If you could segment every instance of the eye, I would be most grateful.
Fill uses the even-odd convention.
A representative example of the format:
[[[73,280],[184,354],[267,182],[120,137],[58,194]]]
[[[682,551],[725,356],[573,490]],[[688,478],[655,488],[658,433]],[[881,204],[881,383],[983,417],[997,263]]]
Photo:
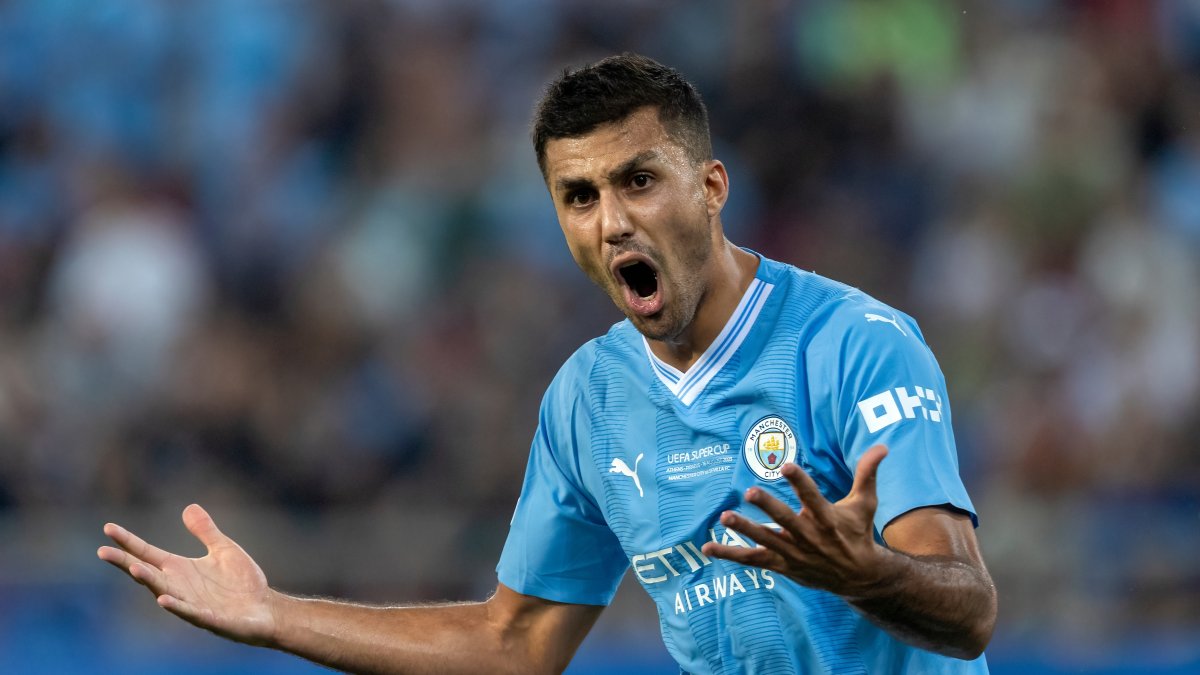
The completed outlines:
[[[594,199],[594,194],[588,190],[576,190],[566,194],[566,200],[567,204],[573,207],[584,207],[590,204]]]
[[[643,189],[650,186],[653,182],[653,177],[647,173],[636,173],[629,180],[631,187],[638,189]]]

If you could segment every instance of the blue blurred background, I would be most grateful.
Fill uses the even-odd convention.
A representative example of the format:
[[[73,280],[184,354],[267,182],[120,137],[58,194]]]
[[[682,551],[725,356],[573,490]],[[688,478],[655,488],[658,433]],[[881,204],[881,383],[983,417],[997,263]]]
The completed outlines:
[[[674,65],[700,87],[710,107],[717,156],[730,168],[733,196],[723,218],[734,242],[858,286],[918,318],[948,377],[965,480],[981,513],[980,541],[1001,593],[1001,619],[989,657],[995,673],[1200,673],[1200,2],[1181,0],[811,0],[806,2],[453,0],[0,0],[0,665],[5,672],[317,673],[298,659],[224,643],[161,612],[146,593],[94,557],[103,521],[116,520],[177,551],[201,553],[177,520],[186,503],[202,502],[284,590],[384,602],[482,598],[495,585],[494,567],[520,485],[540,394],[562,360],[620,316],[572,265],[528,144],[528,118],[542,86],[565,66],[632,49]],[[650,602],[628,581],[571,668],[574,673],[671,672]]]

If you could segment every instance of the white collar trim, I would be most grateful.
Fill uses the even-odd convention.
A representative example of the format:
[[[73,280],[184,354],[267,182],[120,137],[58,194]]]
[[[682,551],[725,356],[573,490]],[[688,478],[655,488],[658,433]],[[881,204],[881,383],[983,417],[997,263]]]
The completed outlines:
[[[718,336],[686,373],[666,363],[653,354],[648,341],[643,337],[643,341],[652,369],[662,383],[679,398],[685,406],[689,406],[695,401],[706,386],[725,365],[747,337],[774,286],[754,277],[735,310]]]

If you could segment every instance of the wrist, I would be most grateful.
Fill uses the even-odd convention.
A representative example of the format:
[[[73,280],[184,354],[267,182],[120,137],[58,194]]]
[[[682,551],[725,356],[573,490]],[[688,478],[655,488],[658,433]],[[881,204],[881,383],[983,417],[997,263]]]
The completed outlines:
[[[289,636],[295,633],[294,628],[290,623],[296,620],[298,599],[268,587],[265,602],[269,619],[268,625],[258,645],[276,649],[286,649]]]
[[[904,576],[908,561],[907,557],[872,541],[872,552],[862,570],[855,588],[841,595],[852,600],[872,600],[893,594],[898,581]]]

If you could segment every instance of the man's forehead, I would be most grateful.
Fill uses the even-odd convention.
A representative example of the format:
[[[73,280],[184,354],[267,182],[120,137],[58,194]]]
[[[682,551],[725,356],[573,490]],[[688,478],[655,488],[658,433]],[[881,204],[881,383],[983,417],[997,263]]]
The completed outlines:
[[[657,111],[652,108],[643,108],[616,122],[604,124],[581,136],[552,139],[546,145],[547,180],[551,186],[563,178],[594,179],[635,158],[652,154],[670,159],[677,155],[682,156],[687,153],[670,135],[658,119]]]

